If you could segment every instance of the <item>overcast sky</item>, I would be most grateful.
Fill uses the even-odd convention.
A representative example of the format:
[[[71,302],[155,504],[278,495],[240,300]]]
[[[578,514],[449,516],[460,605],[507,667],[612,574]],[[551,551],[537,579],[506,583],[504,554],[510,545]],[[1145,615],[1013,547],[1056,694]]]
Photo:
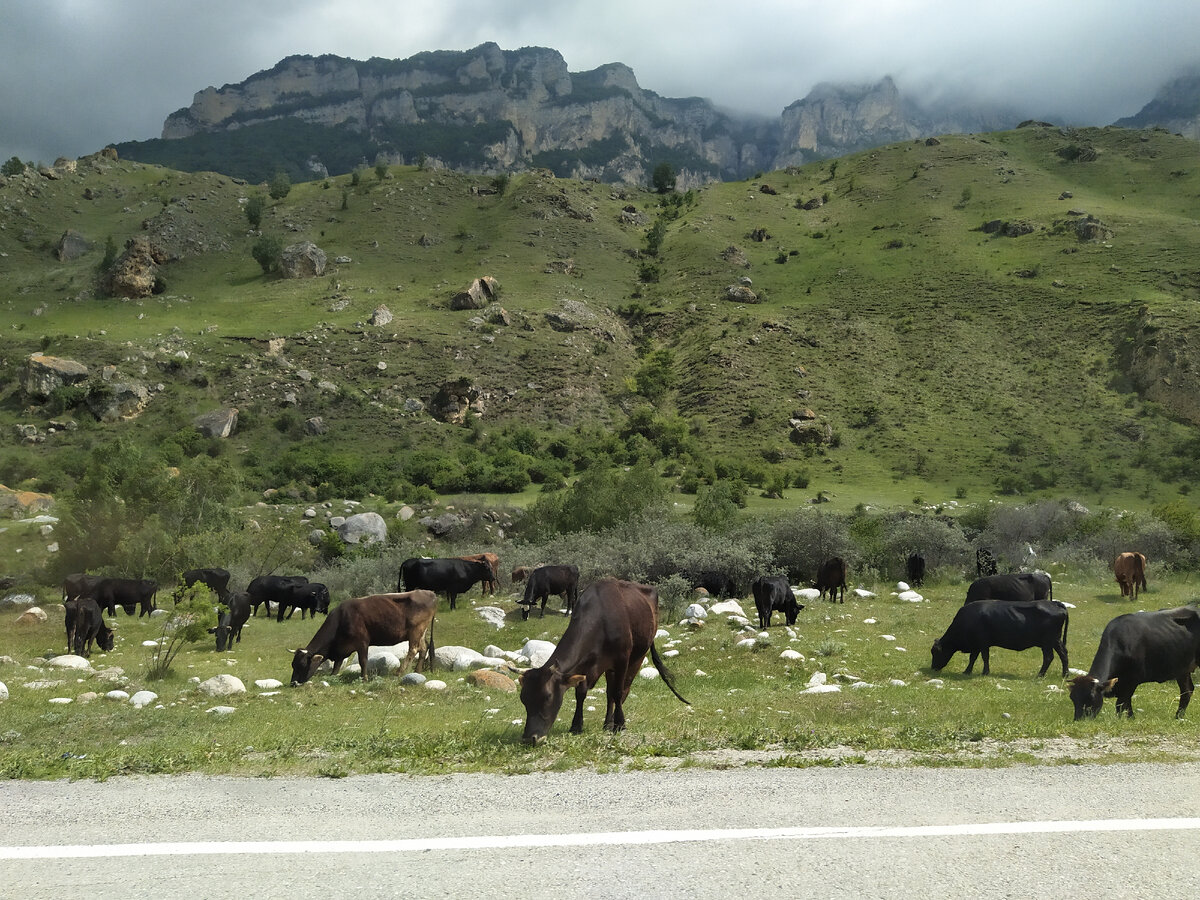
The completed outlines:
[[[1078,125],[1105,124],[1138,111],[1169,78],[1200,63],[1200,4],[1194,0],[860,0],[592,0],[422,0],[0,0],[0,157],[46,162],[91,153],[112,142],[160,137],[163,120],[205,87],[236,83],[292,54],[403,58],[425,50],[463,50],[491,40],[507,51],[536,45],[559,50],[573,73],[614,61],[630,65],[642,87],[668,97],[704,96],[728,111],[775,115],[823,81],[867,83],[891,74],[903,94],[919,99],[947,91],[1013,106],[1019,114]]]

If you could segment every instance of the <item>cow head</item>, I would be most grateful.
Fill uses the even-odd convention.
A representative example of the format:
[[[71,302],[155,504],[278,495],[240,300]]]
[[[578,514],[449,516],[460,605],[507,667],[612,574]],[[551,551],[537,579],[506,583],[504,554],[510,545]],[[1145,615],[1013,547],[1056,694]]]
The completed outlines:
[[[784,611],[786,623],[790,626],[795,624],[799,611],[805,608],[803,604],[800,604],[793,599],[785,608]]]
[[[935,671],[939,671],[944,668],[954,654],[955,651],[944,648],[939,638],[934,640],[931,650],[931,668]]]
[[[291,686],[296,686],[306,683],[325,659],[323,655],[310,652],[304,649],[297,649],[293,657]]]
[[[1074,720],[1096,717],[1103,707],[1104,699],[1113,695],[1117,681],[1115,677],[1103,682],[1090,675],[1082,675],[1076,677],[1071,683],[1069,693],[1075,709]]]
[[[586,682],[586,675],[563,675],[551,664],[521,672],[519,679],[521,700],[526,709],[527,719],[523,737],[523,742],[535,746],[544,739],[557,716],[567,689]]]
[[[316,592],[315,600],[314,611],[324,614],[328,613],[331,600],[329,592],[326,586],[322,584]]]
[[[115,642],[115,637],[113,629],[107,626],[101,625],[96,639],[99,646],[102,650],[107,652],[113,650]]]

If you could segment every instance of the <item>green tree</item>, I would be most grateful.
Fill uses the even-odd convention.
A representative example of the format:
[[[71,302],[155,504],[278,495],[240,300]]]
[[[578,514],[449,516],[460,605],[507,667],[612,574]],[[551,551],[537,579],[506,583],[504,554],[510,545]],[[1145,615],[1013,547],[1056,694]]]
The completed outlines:
[[[652,178],[652,184],[656,192],[660,194],[666,194],[674,191],[677,183],[677,176],[675,171],[671,165],[665,161],[657,165],[653,171]]]
[[[264,234],[258,238],[251,249],[251,254],[261,267],[264,274],[269,274],[279,269],[282,244],[278,237]]]
[[[14,155],[0,167],[0,174],[10,177],[22,174],[26,168],[25,164],[16,156]]]
[[[271,198],[278,201],[286,198],[290,192],[292,185],[289,177],[285,171],[278,171],[268,184],[268,192]]]
[[[256,230],[260,227],[264,210],[266,205],[264,197],[260,194],[256,194],[249,197],[244,207],[244,211],[251,228]]]
[[[381,181],[385,180],[388,174],[388,164],[386,159],[381,156],[376,159],[375,166],[375,173],[378,180]]]
[[[734,523],[739,506],[744,506],[745,486],[726,480],[719,480],[712,485],[699,488],[692,512],[692,517],[696,524],[708,530],[719,531],[728,530]]]

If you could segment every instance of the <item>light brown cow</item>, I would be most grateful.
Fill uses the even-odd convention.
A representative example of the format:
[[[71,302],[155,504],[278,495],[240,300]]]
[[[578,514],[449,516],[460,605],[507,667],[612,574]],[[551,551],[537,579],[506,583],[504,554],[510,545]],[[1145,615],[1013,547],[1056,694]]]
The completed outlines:
[[[492,579],[481,584],[482,595],[495,594],[499,586],[499,558],[497,554],[486,552],[477,554],[458,557],[468,561],[485,563],[490,569],[492,573]]]
[[[511,580],[514,585],[522,582],[533,572],[536,567],[528,566],[518,566],[513,569],[511,573]]]
[[[1139,589],[1143,590],[1147,588],[1145,574],[1146,558],[1141,552],[1124,552],[1118,555],[1113,565],[1114,574],[1123,596],[1129,596],[1134,602],[1137,598]]]

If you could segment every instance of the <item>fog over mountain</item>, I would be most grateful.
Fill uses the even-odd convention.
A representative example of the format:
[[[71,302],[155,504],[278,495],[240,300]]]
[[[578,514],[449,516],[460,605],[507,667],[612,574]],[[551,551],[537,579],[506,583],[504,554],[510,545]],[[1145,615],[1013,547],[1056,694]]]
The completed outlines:
[[[558,49],[572,71],[584,71],[615,61],[631,67],[643,87],[665,97],[703,96],[731,113],[774,117],[821,82],[868,84],[890,75],[906,96],[921,101],[1009,107],[1031,116],[1077,125],[1105,124],[1136,114],[1168,81],[1198,61],[1194,37],[1200,30],[1200,6],[1191,2],[1048,4],[1020,0],[988,7],[945,0],[860,0],[839,5],[806,0],[730,6],[709,1],[645,3],[614,0],[603,7],[490,0],[452,0],[434,5],[386,0],[260,0],[253,4],[222,0],[199,4],[138,0],[17,0],[6,7],[0,37],[0,156],[44,161],[91,152],[110,142],[157,137],[167,114],[190,104],[197,90],[239,82],[293,54],[399,59],[432,49],[467,49],[492,40],[504,48],[539,46]]]

